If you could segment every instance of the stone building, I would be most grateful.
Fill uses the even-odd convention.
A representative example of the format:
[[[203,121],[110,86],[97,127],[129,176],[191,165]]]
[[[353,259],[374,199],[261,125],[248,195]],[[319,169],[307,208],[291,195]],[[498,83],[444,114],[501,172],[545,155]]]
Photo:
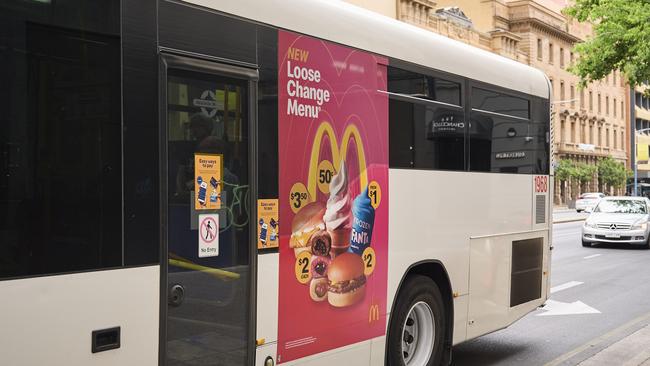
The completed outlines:
[[[446,36],[530,65],[544,71],[552,82],[553,92],[552,102],[554,130],[553,154],[555,162],[564,159],[595,165],[602,157],[609,156],[627,165],[629,158],[629,137],[628,88],[620,72],[615,72],[605,78],[582,89],[578,87],[578,78],[566,70],[577,58],[573,51],[573,46],[592,34],[591,25],[571,22],[560,12],[565,5],[564,0],[377,0],[347,0],[350,2]],[[592,181],[581,187],[574,182],[555,182],[555,204],[568,204],[582,192],[604,190],[611,194],[620,194],[622,190],[598,186],[598,179],[595,175]]]

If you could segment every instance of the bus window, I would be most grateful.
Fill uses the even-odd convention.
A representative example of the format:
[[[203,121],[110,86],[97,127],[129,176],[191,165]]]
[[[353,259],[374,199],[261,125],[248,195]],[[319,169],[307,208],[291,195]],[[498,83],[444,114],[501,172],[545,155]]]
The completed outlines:
[[[122,189],[120,59],[120,1],[99,1],[90,6],[82,6],[73,0],[47,3],[16,1],[5,1],[0,6],[0,22],[2,29],[0,40],[0,57],[5,67],[0,69],[0,150],[11,150],[11,163],[2,166],[0,184],[0,278],[32,276],[122,266]]]
[[[465,162],[464,141],[465,128],[464,115],[462,109],[440,105],[436,103],[414,103],[397,99],[392,97],[389,103],[389,116],[390,136],[389,140],[390,152],[390,167],[442,170],[464,170]]]

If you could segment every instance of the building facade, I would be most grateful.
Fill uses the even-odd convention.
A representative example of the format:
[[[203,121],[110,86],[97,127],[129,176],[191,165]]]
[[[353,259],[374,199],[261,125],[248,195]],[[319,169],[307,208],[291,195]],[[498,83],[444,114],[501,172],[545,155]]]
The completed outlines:
[[[604,157],[609,156],[627,166],[629,161],[629,130],[630,124],[628,102],[629,88],[620,72],[614,72],[602,80],[581,88],[577,85],[580,79],[568,71],[569,66],[577,59],[572,47],[593,33],[590,25],[572,22],[561,13],[565,3],[561,0],[393,0],[394,12],[379,12],[403,21],[535,67],[545,72],[551,81],[553,90],[552,100],[554,140],[554,162],[567,158],[573,162],[594,165]],[[582,192],[603,190],[611,194],[623,194],[623,189],[599,186],[597,172],[591,181],[584,184],[555,181],[555,204],[569,204]],[[385,8],[390,8],[388,0],[373,2],[375,9],[381,4]],[[362,6],[362,0],[348,0]],[[650,115],[646,120],[650,128]]]
[[[650,98],[645,94],[647,86],[640,86],[635,88],[634,95],[634,100],[635,126],[637,131],[639,131],[636,137],[636,151],[637,175],[640,181],[646,183],[650,183]]]

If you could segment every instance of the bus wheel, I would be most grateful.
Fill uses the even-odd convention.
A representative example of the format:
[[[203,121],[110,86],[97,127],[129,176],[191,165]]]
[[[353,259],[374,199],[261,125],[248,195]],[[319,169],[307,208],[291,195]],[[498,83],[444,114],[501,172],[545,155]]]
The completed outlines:
[[[446,329],[446,320],[444,307],[441,294],[437,285],[428,277],[420,275],[413,275],[408,278],[399,293],[395,307],[392,312],[388,338],[387,351],[388,362],[390,366],[436,366],[440,364],[443,352]]]

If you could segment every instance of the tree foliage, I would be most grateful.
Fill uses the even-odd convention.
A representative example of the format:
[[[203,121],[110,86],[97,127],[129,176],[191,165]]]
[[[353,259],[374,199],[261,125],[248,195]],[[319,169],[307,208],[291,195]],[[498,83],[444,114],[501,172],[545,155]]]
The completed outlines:
[[[604,158],[599,161],[597,166],[598,170],[599,181],[603,184],[614,187],[624,187],[627,179],[629,175],[629,170],[625,167],[623,163],[617,162],[609,156]]]
[[[561,159],[557,167],[554,171],[555,173],[555,178],[563,182],[569,180],[574,174],[574,170],[575,168],[572,161],[567,159]]]
[[[564,10],[565,14],[580,22],[590,22],[593,26],[594,36],[576,46],[575,50],[579,56],[575,64],[569,69],[581,78],[581,87],[593,81],[600,80],[615,70],[622,70],[630,85],[635,86],[650,80],[650,1],[646,0],[575,0],[574,4]]]
[[[597,166],[572,161],[568,159],[561,159],[555,171],[555,178],[561,181],[566,181],[570,179],[575,182],[582,184],[590,182],[597,170]]]
[[[592,180],[597,170],[597,166],[584,163],[576,163],[576,169],[575,178],[581,185],[586,183]]]

